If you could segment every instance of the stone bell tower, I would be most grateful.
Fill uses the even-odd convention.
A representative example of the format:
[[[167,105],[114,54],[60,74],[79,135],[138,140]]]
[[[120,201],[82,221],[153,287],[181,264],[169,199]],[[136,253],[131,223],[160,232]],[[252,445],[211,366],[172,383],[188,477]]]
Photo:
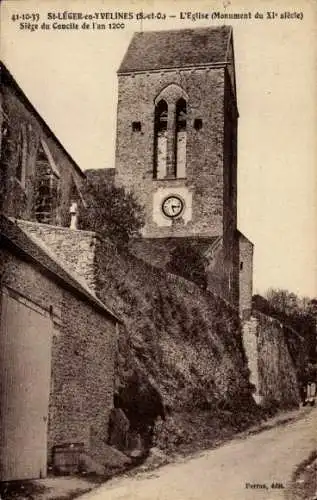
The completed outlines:
[[[215,278],[212,282],[217,292],[235,302],[238,298],[239,255],[236,238],[237,220],[237,107],[232,28],[228,26],[179,30],[135,33],[118,71],[118,89],[116,167],[115,182],[134,192],[140,203],[145,207],[146,221],[142,234],[153,255],[156,251],[168,258],[171,243],[180,238],[200,240],[208,255]]]

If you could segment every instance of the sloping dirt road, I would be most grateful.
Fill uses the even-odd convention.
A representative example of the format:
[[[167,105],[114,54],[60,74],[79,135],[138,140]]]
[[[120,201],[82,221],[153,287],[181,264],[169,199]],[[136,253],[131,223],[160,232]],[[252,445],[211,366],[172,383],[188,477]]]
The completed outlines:
[[[81,497],[81,500],[260,500],[273,500],[285,498],[285,489],[295,468],[316,449],[317,439],[317,408],[305,414],[300,420],[253,435],[243,439],[236,439],[216,449],[205,452],[194,458],[163,467],[151,473],[146,473],[130,478],[118,478],[95,490]]]

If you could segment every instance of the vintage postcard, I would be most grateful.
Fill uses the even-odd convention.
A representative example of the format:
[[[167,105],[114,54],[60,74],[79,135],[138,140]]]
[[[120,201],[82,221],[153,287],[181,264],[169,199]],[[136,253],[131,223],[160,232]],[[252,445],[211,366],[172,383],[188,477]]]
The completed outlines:
[[[0,227],[0,500],[74,498],[142,500],[232,500],[317,499],[316,404],[317,348],[317,100],[317,4],[315,0],[197,0],[43,0],[4,0],[1,5]]]

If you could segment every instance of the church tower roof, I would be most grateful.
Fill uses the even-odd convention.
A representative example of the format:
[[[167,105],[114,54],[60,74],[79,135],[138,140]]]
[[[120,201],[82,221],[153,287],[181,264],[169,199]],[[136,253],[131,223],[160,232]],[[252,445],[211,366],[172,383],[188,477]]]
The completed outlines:
[[[129,46],[124,58],[118,71],[119,74],[126,73],[144,71],[158,70],[181,67],[196,67],[229,62],[228,49],[232,35],[232,29],[229,25],[228,26],[213,27],[177,30],[148,32],[141,32],[135,33]]]

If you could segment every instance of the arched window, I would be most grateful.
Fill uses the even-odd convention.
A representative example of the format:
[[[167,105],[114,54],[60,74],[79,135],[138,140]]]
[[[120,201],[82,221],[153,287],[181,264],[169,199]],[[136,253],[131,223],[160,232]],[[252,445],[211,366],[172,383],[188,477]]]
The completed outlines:
[[[166,177],[167,169],[167,130],[168,110],[168,106],[165,100],[160,100],[155,108],[155,116],[154,139],[154,178],[161,179]]]
[[[19,136],[18,148],[17,153],[17,158],[16,177],[20,182],[23,187],[25,187],[26,171],[27,146],[26,133],[25,126],[21,125]]]
[[[155,99],[154,153],[154,158],[153,177],[157,179],[170,178],[182,178],[186,177],[186,164],[187,130],[188,96],[185,90],[175,84],[171,84],[162,89]]]
[[[175,165],[176,177],[182,178],[186,176],[186,147],[187,135],[186,128],[187,112],[187,108],[186,101],[182,98],[177,101],[176,106],[176,113],[175,154]]]
[[[35,218],[38,222],[49,223],[56,223],[56,218],[58,202],[60,174],[48,147],[46,143],[41,138],[36,157],[36,166],[34,182],[34,212]]]

